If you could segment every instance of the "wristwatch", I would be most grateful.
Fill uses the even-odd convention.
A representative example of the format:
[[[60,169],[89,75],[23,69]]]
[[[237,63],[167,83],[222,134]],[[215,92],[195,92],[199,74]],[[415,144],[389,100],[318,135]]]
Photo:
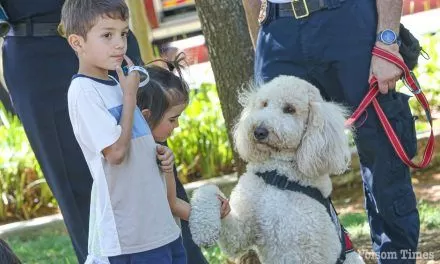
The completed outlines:
[[[391,45],[395,43],[397,43],[400,47],[401,42],[400,38],[395,32],[390,29],[386,29],[384,30],[379,32],[377,36],[377,41],[379,41],[387,45]]]

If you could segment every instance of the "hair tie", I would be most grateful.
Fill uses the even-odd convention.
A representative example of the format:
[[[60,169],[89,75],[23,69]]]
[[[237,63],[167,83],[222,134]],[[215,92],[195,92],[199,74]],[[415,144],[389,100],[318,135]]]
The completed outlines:
[[[176,68],[176,65],[175,67],[174,63],[167,61],[166,62],[167,66],[169,71],[173,72]]]

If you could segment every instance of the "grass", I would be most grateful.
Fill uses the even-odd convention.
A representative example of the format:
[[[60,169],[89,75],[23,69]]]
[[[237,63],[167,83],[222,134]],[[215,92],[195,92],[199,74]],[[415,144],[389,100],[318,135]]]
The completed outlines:
[[[421,230],[427,230],[440,229],[440,205],[436,204],[429,203],[424,201],[418,203],[419,216],[420,214]],[[363,211],[362,213],[348,213],[340,216],[340,220],[351,236],[355,237],[369,234],[369,226],[366,220],[367,219],[366,215]]]
[[[48,228],[36,231],[30,232],[22,236],[18,236],[6,239],[14,251],[25,264],[66,264],[77,263],[75,255],[68,236],[64,228]],[[418,206],[420,215],[422,230],[440,229],[440,205],[424,202],[420,202]],[[345,226],[352,236],[361,236],[368,235],[369,230],[365,213],[349,213],[340,215],[341,223]],[[210,264],[222,264],[226,263],[226,258],[218,247],[211,247],[202,251]]]
[[[78,263],[69,238],[66,231],[62,228],[54,229],[44,228],[46,229],[31,232],[23,236],[14,237],[6,240],[11,247],[24,264],[69,264]]]

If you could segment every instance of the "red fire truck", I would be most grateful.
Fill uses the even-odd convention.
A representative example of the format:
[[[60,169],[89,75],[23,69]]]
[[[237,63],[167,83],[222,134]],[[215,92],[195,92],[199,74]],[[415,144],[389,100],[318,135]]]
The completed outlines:
[[[152,31],[152,39],[154,43],[162,43],[167,41],[180,39],[199,34],[201,33],[201,26],[196,11],[194,0],[144,0],[147,15]]]

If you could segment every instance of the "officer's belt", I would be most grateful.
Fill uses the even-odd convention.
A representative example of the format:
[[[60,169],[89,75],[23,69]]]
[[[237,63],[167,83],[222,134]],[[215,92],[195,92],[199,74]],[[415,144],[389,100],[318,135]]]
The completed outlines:
[[[17,24],[12,24],[10,30],[6,36],[23,37],[29,36],[32,37],[56,36],[60,36],[58,32],[58,27],[59,23],[21,23]]]
[[[278,3],[274,4],[277,17],[290,17],[294,16],[296,19],[301,18],[309,16],[313,12],[328,8],[328,6],[325,0],[293,0],[288,3]],[[335,0],[340,2],[344,2],[346,0]]]

